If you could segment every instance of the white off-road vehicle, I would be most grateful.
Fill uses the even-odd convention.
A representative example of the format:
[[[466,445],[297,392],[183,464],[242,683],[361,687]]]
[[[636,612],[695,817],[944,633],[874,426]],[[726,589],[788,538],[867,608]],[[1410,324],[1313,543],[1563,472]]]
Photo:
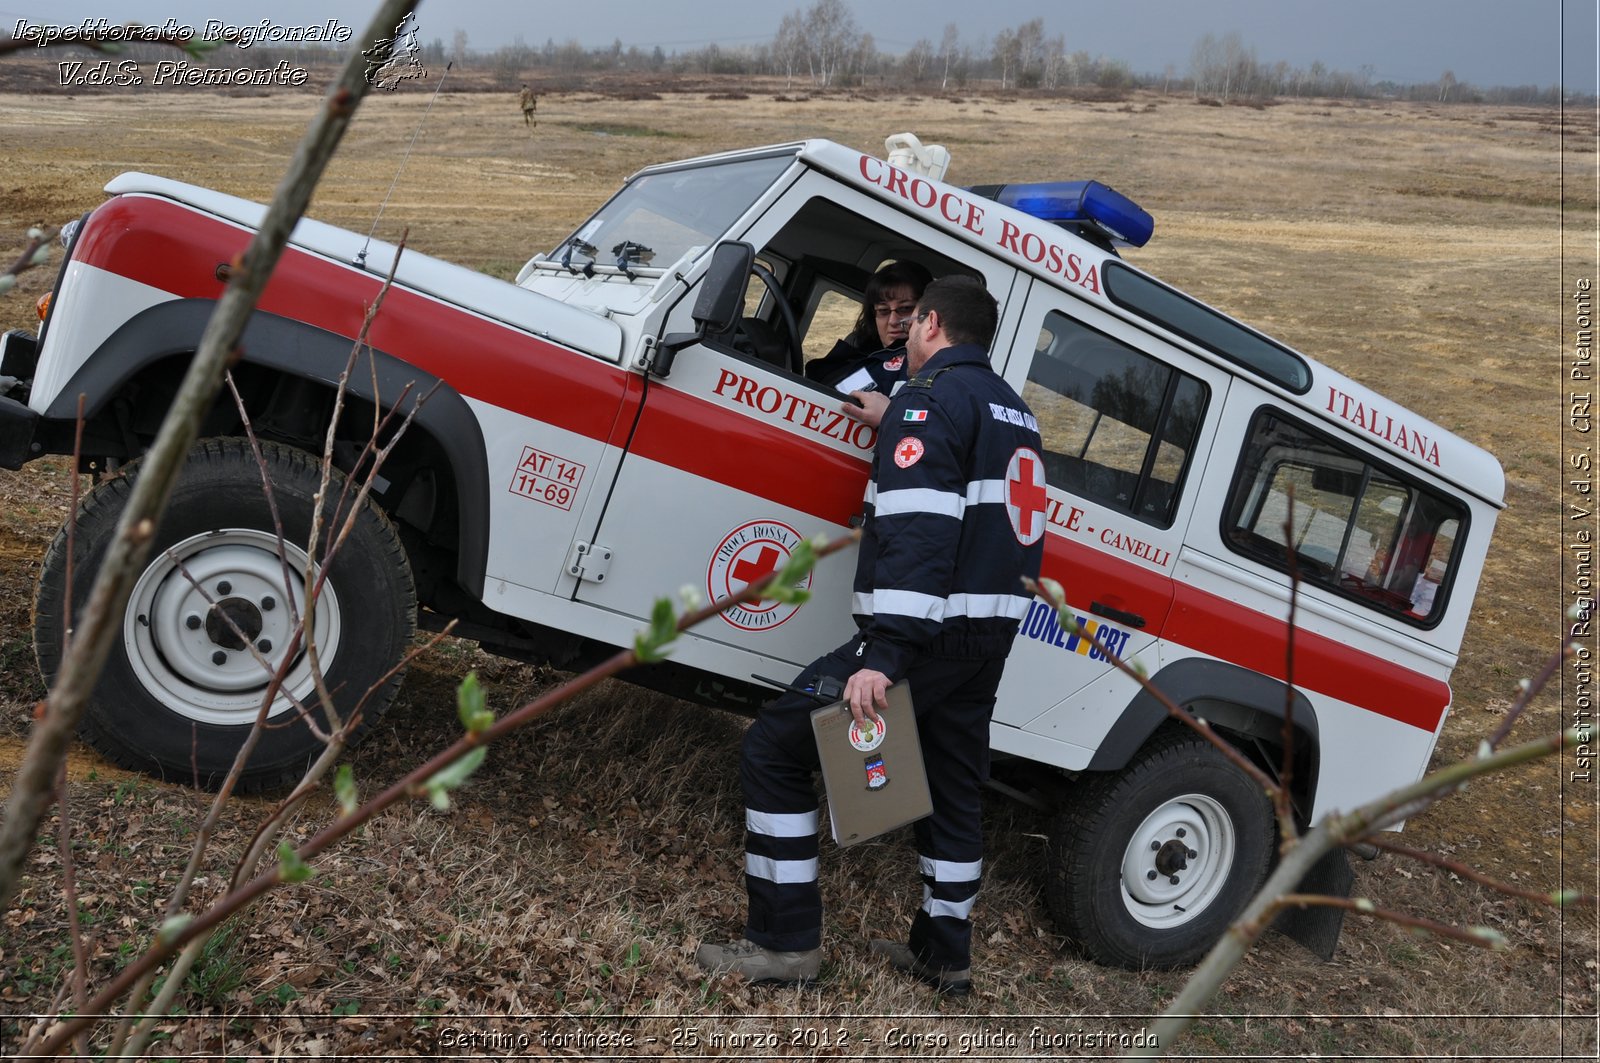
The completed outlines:
[[[992,744],[1005,786],[1056,801],[1047,900],[1068,933],[1107,963],[1162,966],[1196,959],[1247,899],[1273,861],[1273,814],[1258,787],[1107,662],[1104,649],[1143,663],[1158,686],[1271,772],[1281,764],[1284,709],[1292,696],[1294,810],[1304,822],[1414,780],[1424,770],[1450,704],[1449,683],[1504,490],[1496,459],[1402,406],[1128,265],[1115,249],[1150,236],[1149,215],[1096,182],[966,189],[942,182],[909,157],[892,162],[815,139],[648,167],[512,284],[408,251],[352,380],[335,454],[347,473],[378,412],[432,390],[388,462],[320,597],[314,632],[330,689],[374,726],[399,680],[384,681],[414,632],[449,622],[496,653],[576,668],[631,642],[655,601],[690,583],[720,601],[780,565],[803,537],[843,534],[859,514],[876,431],[840,413],[841,396],[806,379],[803,364],[828,350],[879,264],[900,259],[981,278],[1001,305],[993,364],[1038,414],[1044,467],[1007,485],[1007,503],[1047,523],[1044,574],[1062,583],[1083,630],[1067,631],[1042,601],[1024,619],[993,718]],[[85,737],[114,761],[179,780],[220,778],[256,714],[268,673],[289,650],[317,472],[338,376],[396,250],[350,232],[302,221],[247,330],[234,376],[264,447],[290,549],[289,577],[232,398],[219,399],[189,460],[84,723]],[[0,405],[0,465],[71,452],[78,398],[85,396],[83,468],[107,473],[77,514],[74,596],[81,602],[139,467],[235,258],[264,214],[260,205],[160,177],[128,172],[108,184],[109,199],[76,225],[43,328],[5,336],[0,373],[22,382]],[[851,559],[827,559],[813,571],[807,604],[756,601],[736,607],[681,639],[670,662],[633,676],[692,701],[749,712],[772,693],[752,675],[788,676],[850,630]],[[321,746],[282,696],[248,768],[254,786],[294,778]],[[47,676],[59,666],[68,557],[64,536],[46,557],[35,612],[38,656]],[[1292,689],[1285,679],[1291,561],[1300,581]],[[289,662],[287,695],[309,695],[311,672],[301,653]]]

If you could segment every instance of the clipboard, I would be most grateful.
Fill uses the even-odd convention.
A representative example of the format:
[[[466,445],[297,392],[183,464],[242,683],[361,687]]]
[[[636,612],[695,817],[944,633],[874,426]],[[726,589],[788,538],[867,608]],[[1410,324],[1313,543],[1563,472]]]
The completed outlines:
[[[879,712],[884,726],[857,726],[845,701],[835,702],[812,712],[811,717],[827,798],[833,840],[842,848],[864,841],[931,814],[932,805],[908,682],[901,681],[887,691],[888,710]]]

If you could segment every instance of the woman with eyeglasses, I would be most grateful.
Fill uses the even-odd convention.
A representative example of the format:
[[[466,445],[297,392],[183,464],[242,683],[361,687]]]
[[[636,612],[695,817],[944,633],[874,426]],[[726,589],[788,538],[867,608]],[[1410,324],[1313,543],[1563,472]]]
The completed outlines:
[[[845,393],[874,389],[886,395],[905,377],[904,348],[918,300],[932,277],[927,269],[914,261],[902,260],[880,267],[867,282],[862,309],[853,330],[826,355],[806,365],[806,377]]]

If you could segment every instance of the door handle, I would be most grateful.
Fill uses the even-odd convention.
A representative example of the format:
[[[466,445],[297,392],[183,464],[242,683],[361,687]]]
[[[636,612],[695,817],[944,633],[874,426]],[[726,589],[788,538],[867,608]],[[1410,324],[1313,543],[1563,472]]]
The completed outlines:
[[[1115,608],[1098,601],[1093,601],[1090,607],[1090,612],[1124,625],[1138,629],[1144,628],[1147,622],[1143,616],[1136,613]]]

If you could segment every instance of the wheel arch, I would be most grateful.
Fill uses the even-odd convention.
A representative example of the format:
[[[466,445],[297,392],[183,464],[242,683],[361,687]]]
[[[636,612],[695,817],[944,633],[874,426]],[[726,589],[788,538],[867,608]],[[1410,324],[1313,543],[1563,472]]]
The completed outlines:
[[[1281,733],[1288,685],[1271,677],[1227,662],[1191,657],[1168,665],[1151,676],[1150,684],[1176,703],[1225,731],[1277,742]],[[1141,689],[1130,701],[1101,742],[1085,771],[1110,772],[1125,768],[1152,736],[1171,719],[1164,705],[1147,690]],[[1293,722],[1298,765],[1293,789],[1304,798],[1307,811],[1315,794],[1320,757],[1320,733],[1316,710],[1302,690],[1294,692]]]
[[[486,577],[489,532],[487,452],[478,419],[460,393],[431,374],[385,351],[365,348],[359,356],[346,384],[347,393],[387,411],[404,392],[408,409],[427,396],[417,410],[411,431],[424,433],[446,458],[454,489],[458,532],[455,579],[466,592],[481,599]],[[109,416],[109,405],[127,387],[165,362],[196,351],[216,301],[207,299],[177,299],[148,308],[126,321],[80,366],[43,416],[49,420],[70,425],[77,419],[77,395],[85,395],[85,420],[102,424]],[[240,342],[241,363],[334,391],[349,359],[352,339],[288,318],[258,311],[249,319]]]

